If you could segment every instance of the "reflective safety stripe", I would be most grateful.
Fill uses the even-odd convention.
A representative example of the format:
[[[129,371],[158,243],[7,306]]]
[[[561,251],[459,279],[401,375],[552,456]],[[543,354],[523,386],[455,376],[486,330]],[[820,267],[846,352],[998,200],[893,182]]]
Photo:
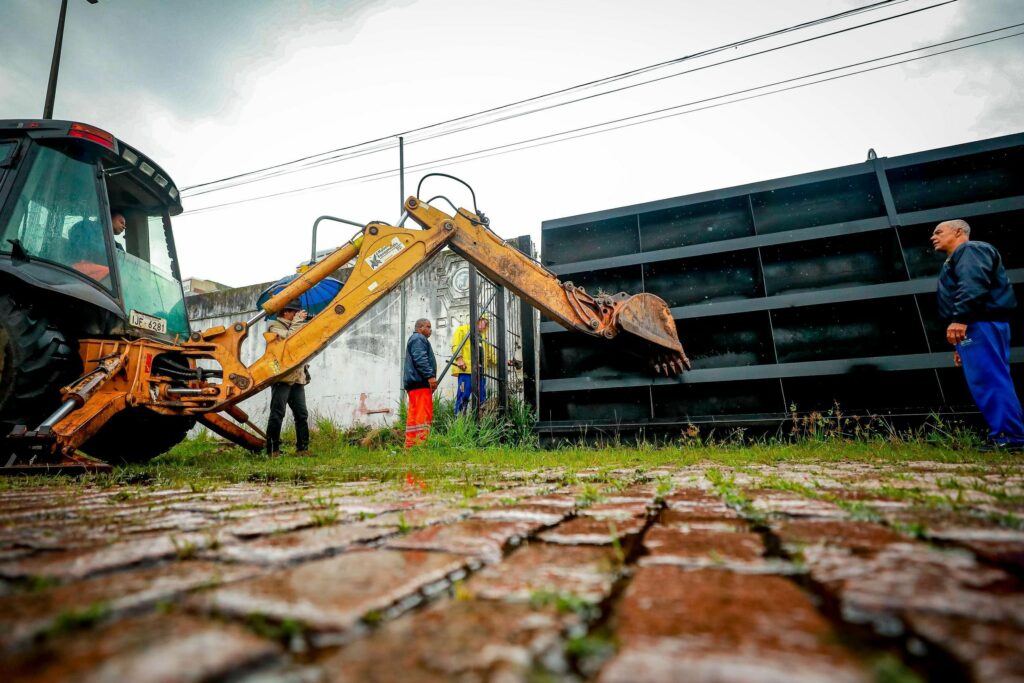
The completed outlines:
[[[425,442],[429,436],[433,415],[433,404],[431,391],[425,388],[410,390],[408,394],[409,399],[407,412],[406,447],[408,448]]]
[[[429,424],[410,425],[406,427],[406,432],[411,432],[415,431],[428,430],[431,428],[431,424],[427,423]]]

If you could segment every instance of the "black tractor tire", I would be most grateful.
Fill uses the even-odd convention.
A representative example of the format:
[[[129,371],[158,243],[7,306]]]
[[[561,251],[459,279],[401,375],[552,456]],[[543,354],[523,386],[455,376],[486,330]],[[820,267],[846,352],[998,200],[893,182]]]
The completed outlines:
[[[11,295],[3,292],[0,296],[0,452],[7,453],[3,440],[16,425],[21,424],[34,428],[60,406],[60,388],[80,376],[82,368],[75,340],[70,340],[41,313],[16,301]]]
[[[112,417],[97,433],[79,448],[83,452],[113,465],[136,463],[144,463],[166,452],[185,439],[189,431],[196,423],[195,418],[184,416],[168,416],[159,414],[144,408],[129,408]]]

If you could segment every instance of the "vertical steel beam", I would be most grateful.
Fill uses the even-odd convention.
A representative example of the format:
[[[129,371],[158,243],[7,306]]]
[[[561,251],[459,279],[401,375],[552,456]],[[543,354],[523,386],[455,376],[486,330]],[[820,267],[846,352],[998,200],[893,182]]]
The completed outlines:
[[[479,296],[479,278],[477,268],[471,263],[467,263],[468,269],[469,309],[469,329],[468,336],[470,340],[470,376],[473,413],[479,421],[481,410],[481,405],[479,388],[482,377],[482,360],[480,352],[480,339],[476,324],[481,314]]]
[[[523,376],[523,387],[524,399],[533,407],[535,411],[539,410],[539,395],[537,379],[538,367],[539,327],[535,323],[536,311],[524,301],[520,301],[520,327],[522,348]],[[517,249],[531,258],[535,258],[532,240],[528,234],[516,238],[513,242]]]
[[[498,401],[501,409],[505,410],[508,406],[508,382],[506,322],[505,318],[506,312],[505,298],[506,294],[505,288],[496,284],[494,300],[496,349],[497,355]]]
[[[772,318],[772,311],[765,311],[768,318],[769,328],[769,341],[772,351],[772,362],[778,364],[778,356],[774,330],[774,324]],[[763,297],[769,296],[763,263],[761,248],[757,246],[758,266],[761,277]],[[752,201],[752,195],[748,194],[746,196],[751,226],[756,236],[757,233],[757,225],[756,218]],[[789,407],[786,400],[784,383],[781,377],[778,380],[779,390],[782,402],[782,412],[786,413]]]
[[[880,189],[890,226],[894,233],[907,280],[909,281],[913,279],[909,266],[899,229],[901,222],[885,170],[885,159],[874,158],[872,162]],[[917,295],[912,295],[914,306],[925,342],[925,347],[929,353],[933,351]],[[937,368],[933,371],[939,391],[941,403],[947,404],[945,392]]]

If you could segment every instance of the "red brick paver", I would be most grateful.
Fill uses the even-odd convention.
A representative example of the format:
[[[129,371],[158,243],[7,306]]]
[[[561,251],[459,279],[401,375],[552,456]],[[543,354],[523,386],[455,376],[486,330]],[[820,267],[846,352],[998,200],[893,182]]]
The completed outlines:
[[[396,482],[363,480],[320,487],[238,484],[203,491],[81,484],[0,490],[0,667],[4,680],[477,681],[852,681],[921,679],[1024,682],[1024,464],[891,463],[753,464],[740,468],[692,466],[570,472],[563,468],[484,477],[471,497]]]

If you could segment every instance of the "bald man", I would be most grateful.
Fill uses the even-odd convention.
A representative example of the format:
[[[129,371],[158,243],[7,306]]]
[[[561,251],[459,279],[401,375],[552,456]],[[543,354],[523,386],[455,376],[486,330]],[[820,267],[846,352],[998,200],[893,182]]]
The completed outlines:
[[[954,347],[954,362],[957,367],[962,367],[972,396],[990,428],[990,450],[1021,451],[1024,447],[1024,416],[1010,373],[1009,359],[1010,339],[1009,321],[1016,308],[1016,300],[998,252],[991,244],[970,239],[971,228],[965,220],[950,220],[937,225],[930,239],[934,249],[948,254],[938,279],[937,294],[939,317],[947,324],[946,341]]]

